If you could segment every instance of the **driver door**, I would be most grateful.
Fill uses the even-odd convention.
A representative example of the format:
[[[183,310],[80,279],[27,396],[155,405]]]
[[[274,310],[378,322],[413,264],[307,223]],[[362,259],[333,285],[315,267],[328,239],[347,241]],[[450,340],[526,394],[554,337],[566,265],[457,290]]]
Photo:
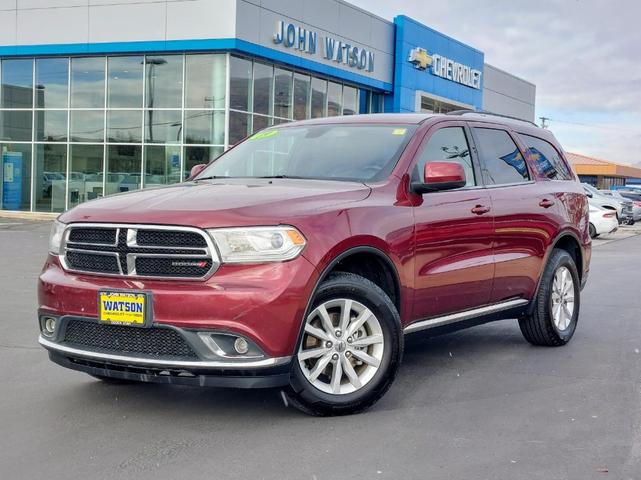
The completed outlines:
[[[413,181],[423,171],[425,163],[431,161],[459,162],[463,165],[466,175],[466,186],[458,189],[425,193],[414,208],[415,228],[415,297],[412,319],[417,320],[444,315],[489,304],[494,274],[494,266],[492,246],[493,234],[493,221],[491,200],[483,185],[475,154],[471,148],[471,135],[463,122],[446,122],[437,124],[429,130],[410,170]]]

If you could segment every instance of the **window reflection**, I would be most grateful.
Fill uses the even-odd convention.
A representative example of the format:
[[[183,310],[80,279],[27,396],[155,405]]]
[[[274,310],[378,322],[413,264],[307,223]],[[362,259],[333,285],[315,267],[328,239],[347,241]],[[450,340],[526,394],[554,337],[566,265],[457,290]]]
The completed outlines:
[[[336,116],[341,115],[342,111],[341,107],[342,93],[342,85],[332,82],[328,82],[328,92],[327,96],[328,100],[327,112],[327,116]]]
[[[149,143],[180,143],[182,131],[182,111],[178,110],[147,110],[145,113],[145,141]]]
[[[70,135],[71,141],[78,142],[88,142],[92,143],[104,141],[104,110],[72,110],[70,122]]]
[[[274,71],[273,66],[260,63],[254,63],[253,76],[253,112],[265,115],[269,115],[272,114],[272,109],[273,87],[274,83],[273,74]]]
[[[327,105],[327,81],[317,78],[312,78],[311,85],[311,118],[317,118],[326,116],[327,113],[326,109]]]
[[[24,141],[32,141],[32,111],[18,111],[4,110],[0,112],[0,134],[1,140]]]
[[[104,147],[101,145],[71,145],[70,150],[70,163],[69,196],[68,202],[70,208],[80,203],[98,198],[103,196],[103,165]]]
[[[310,78],[311,77],[297,73],[294,76],[294,120],[303,120],[309,118],[309,100]]]
[[[2,60],[1,65],[1,70],[2,108],[31,108],[33,104],[33,60],[29,59],[12,59],[10,60]]]
[[[226,60],[225,55],[217,54],[199,54],[197,55],[186,55],[186,62],[185,106],[188,108],[225,108],[226,71]]]
[[[143,71],[143,56],[125,56],[123,57],[108,57],[108,106],[114,108],[131,108],[142,107],[143,99],[143,84],[141,80]]]
[[[104,108],[105,61],[105,57],[89,57],[87,58],[73,58],[71,61],[71,108]]]
[[[293,72],[277,68],[275,70],[274,97],[274,116],[284,118],[292,118],[292,111],[291,107],[292,101],[292,88]]]
[[[32,148],[31,144],[2,144],[2,169],[0,169],[0,179],[2,182],[2,208],[6,210],[19,210],[26,211],[30,209],[31,203],[30,195],[31,191],[31,156]]]
[[[142,110],[110,110],[107,114],[107,141],[113,143],[138,143],[142,142]]]
[[[181,150],[179,146],[147,146],[145,149],[145,176],[144,183],[146,187],[151,186],[164,185],[174,183],[181,181]]]
[[[151,108],[182,108],[182,65],[183,59],[182,55],[167,55],[165,56],[150,56],[146,57],[146,107]]]
[[[35,117],[36,139],[37,141],[60,142],[65,142],[67,139],[67,110],[38,110],[35,112],[36,118]]]
[[[107,195],[135,190],[140,188],[141,184],[141,167],[142,149],[140,146],[126,145],[111,145],[107,147],[107,162],[106,193]]]
[[[67,149],[66,145],[50,144],[39,144],[35,146],[35,160],[36,172],[34,180],[34,194],[35,210],[41,212],[60,212],[64,211],[65,207],[66,183]]]
[[[250,83],[252,68],[252,62],[247,60],[236,57],[230,57],[230,108],[239,110],[248,111],[250,94]]]
[[[185,157],[183,175],[183,179],[187,179],[193,166],[200,164],[207,164],[211,161],[219,156],[224,151],[223,147],[190,146],[185,148]]]
[[[68,105],[68,77],[69,59],[65,58],[49,58],[47,59],[37,59],[35,64],[36,74],[36,108],[66,108]]]
[[[204,111],[193,110],[185,112],[185,143],[192,144],[224,144],[224,111]]]

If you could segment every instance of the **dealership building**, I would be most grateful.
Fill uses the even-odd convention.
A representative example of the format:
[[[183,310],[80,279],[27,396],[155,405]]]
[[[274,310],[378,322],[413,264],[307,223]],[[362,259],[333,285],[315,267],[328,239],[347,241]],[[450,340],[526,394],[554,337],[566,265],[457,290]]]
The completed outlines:
[[[0,0],[0,143],[2,150],[1,209],[56,213],[101,196],[181,181],[195,164],[206,163],[249,134],[266,127],[300,119],[374,112],[446,112],[462,109],[482,110],[534,121],[535,85],[486,63],[483,52],[403,15],[387,20],[340,0],[67,0]]]

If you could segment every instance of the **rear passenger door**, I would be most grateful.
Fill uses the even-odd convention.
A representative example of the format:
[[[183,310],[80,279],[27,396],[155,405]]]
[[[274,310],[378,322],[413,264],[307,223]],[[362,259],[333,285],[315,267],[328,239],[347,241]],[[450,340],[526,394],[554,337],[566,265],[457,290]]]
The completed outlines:
[[[471,143],[468,130],[463,122],[444,122],[433,126],[428,132],[410,170],[411,180],[418,180],[426,162],[435,161],[456,162],[462,164],[466,174],[467,186],[458,189],[425,193],[413,208],[415,220],[415,297],[413,313],[414,319],[423,319],[485,305],[489,302],[494,270],[492,252],[492,214],[488,192],[483,188],[479,170],[470,147]]]
[[[494,303],[515,298],[531,298],[536,288],[546,250],[555,232],[554,222],[550,220],[555,214],[555,200],[541,183],[536,181],[512,132],[505,128],[492,124],[479,124],[471,124],[484,182],[491,199],[494,218],[493,247],[495,266],[494,282],[489,302]]]

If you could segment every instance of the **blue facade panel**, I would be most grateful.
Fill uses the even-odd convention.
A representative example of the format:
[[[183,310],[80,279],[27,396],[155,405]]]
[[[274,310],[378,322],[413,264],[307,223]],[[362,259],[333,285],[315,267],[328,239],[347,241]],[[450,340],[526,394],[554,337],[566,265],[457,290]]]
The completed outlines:
[[[395,17],[394,22],[396,26],[395,53],[394,90],[386,101],[386,111],[403,112],[416,112],[416,91],[422,91],[457,102],[473,106],[477,109],[482,110],[482,99],[484,56],[482,52],[460,42],[434,30],[406,16],[402,15]],[[432,73],[431,66],[424,70],[416,68],[413,64],[409,62],[410,52],[416,48],[425,49],[429,55],[437,54],[481,72],[480,84],[478,89],[440,77]]]

